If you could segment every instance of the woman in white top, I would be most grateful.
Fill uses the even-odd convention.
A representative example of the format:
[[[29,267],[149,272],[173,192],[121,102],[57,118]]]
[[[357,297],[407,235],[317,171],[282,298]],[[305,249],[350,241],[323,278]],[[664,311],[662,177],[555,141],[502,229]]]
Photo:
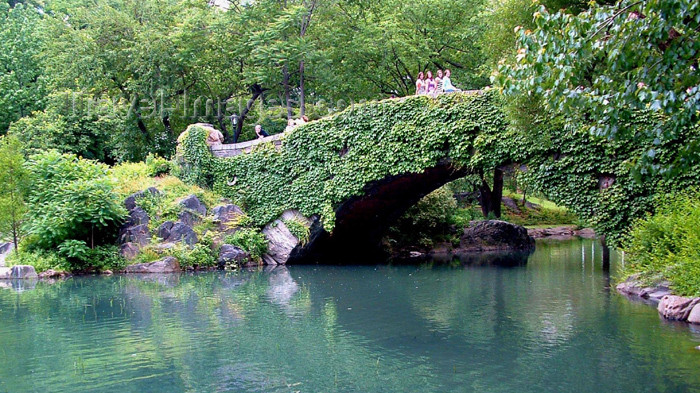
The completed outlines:
[[[452,85],[450,77],[452,72],[448,69],[446,69],[444,78],[442,80],[442,87],[444,92],[448,93],[460,91],[453,85]]]
[[[419,72],[418,75],[416,82],[416,95],[423,95],[427,93],[426,84],[423,72]]]

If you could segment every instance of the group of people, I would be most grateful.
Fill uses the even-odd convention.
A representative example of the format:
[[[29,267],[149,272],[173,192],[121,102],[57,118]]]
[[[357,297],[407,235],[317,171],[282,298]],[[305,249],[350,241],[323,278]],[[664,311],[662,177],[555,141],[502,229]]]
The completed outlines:
[[[305,115],[303,116],[302,116],[298,119],[288,119],[286,129],[285,127],[285,132],[290,131],[297,127],[298,126],[308,123],[309,121],[308,117]]]
[[[423,72],[419,72],[416,82],[416,95],[422,95],[437,96],[438,94],[455,92],[460,91],[452,83],[450,78],[451,72],[449,69],[445,69],[444,75],[442,70],[437,70],[437,75],[434,79],[432,72],[429,70],[424,74]]]

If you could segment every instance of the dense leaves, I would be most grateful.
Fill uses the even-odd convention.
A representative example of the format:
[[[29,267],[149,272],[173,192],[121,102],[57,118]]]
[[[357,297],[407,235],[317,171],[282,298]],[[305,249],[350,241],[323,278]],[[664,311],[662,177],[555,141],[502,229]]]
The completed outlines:
[[[30,157],[27,167],[31,174],[31,189],[28,196],[29,210],[27,220],[31,243],[41,249],[50,249],[57,247],[68,256],[77,253],[85,252],[86,249],[114,239],[115,232],[126,213],[113,189],[112,181],[108,175],[108,168],[103,164],[77,158],[76,156],[50,151]]]
[[[493,77],[506,94],[540,97],[545,108],[574,126],[585,125],[595,134],[634,142],[628,135],[641,131],[628,126],[639,111],[651,111],[656,115],[639,137],[653,136],[653,144],[640,154],[644,171],[664,171],[673,167],[683,171],[694,162],[698,162],[698,135],[686,133],[697,125],[700,108],[700,74],[697,69],[700,52],[700,4],[693,0],[623,0],[613,6],[593,4],[590,9],[577,15],[564,11],[550,13],[544,6],[534,14],[536,26],[534,30],[516,28],[519,49],[514,62],[504,62]],[[662,164],[657,158],[657,146],[672,141],[678,141],[682,135],[681,143],[675,146],[683,152],[673,161]]]

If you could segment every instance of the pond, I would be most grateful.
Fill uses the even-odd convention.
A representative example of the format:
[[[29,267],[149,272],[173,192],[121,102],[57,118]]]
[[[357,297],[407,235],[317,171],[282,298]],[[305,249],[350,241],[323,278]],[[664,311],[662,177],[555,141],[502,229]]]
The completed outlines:
[[[602,267],[600,245],[586,240],[539,244],[526,263],[494,263],[488,257],[461,263],[402,266],[292,266],[256,271],[150,276],[78,277],[55,283],[3,283],[11,288],[0,289],[0,392],[511,392],[680,392],[700,390],[700,332],[687,325],[663,322],[653,307],[624,298],[611,289],[609,276]],[[611,265],[613,279],[621,258],[613,253]]]

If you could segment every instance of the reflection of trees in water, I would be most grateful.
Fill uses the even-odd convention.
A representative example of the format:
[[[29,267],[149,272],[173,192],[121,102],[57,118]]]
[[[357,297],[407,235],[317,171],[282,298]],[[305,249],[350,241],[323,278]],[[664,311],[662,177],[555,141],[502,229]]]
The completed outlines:
[[[604,285],[599,260],[591,260],[591,243],[542,245],[526,264],[516,264],[517,268],[502,268],[485,261],[450,267],[438,264],[417,266],[309,267],[279,267],[274,270],[156,276],[77,277],[51,286],[38,282],[35,289],[19,293],[0,289],[0,340],[4,352],[20,356],[0,356],[0,391],[83,390],[101,391],[344,391],[489,391],[496,387],[526,391],[551,390],[551,385],[537,385],[568,375],[570,381],[562,381],[561,390],[595,390],[602,381],[614,386],[651,386],[656,390],[679,391],[698,381],[696,356],[688,350],[687,328],[662,325],[654,312],[612,295],[599,296]],[[34,371],[32,378],[23,378],[29,368]]]

